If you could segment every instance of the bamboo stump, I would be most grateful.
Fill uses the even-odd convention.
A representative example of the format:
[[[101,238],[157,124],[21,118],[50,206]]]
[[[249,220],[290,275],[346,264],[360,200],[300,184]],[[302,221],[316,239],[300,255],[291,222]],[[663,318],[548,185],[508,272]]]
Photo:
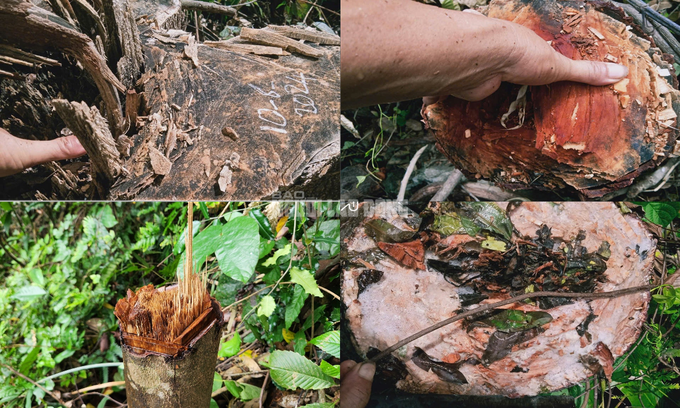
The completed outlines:
[[[612,361],[626,352],[639,336],[646,317],[650,295],[648,291],[624,296],[590,301],[581,300],[541,310],[538,303],[518,303],[509,307],[518,310],[547,312],[553,317],[549,323],[524,332],[533,336],[514,344],[505,356],[500,355],[489,363],[485,362],[490,343],[498,330],[486,327],[473,327],[469,321],[458,321],[424,336],[391,353],[391,361],[378,363],[378,382],[390,376],[400,390],[414,393],[479,395],[530,396],[561,389],[582,381],[602,370],[610,376]],[[369,357],[408,336],[457,314],[464,308],[469,308],[510,298],[510,285],[498,287],[487,293],[489,298],[462,305],[466,291],[456,286],[442,273],[432,268],[432,261],[447,259],[420,231],[427,231],[417,218],[394,211],[394,207],[381,204],[363,217],[352,219],[343,226],[343,240],[347,246],[347,265],[343,273],[343,302],[346,307],[345,317],[353,345],[361,357]],[[652,272],[656,243],[637,216],[622,213],[614,203],[567,203],[524,203],[509,210],[508,215],[520,236],[535,237],[542,224],[551,227],[554,239],[572,240],[583,231],[586,238],[579,244],[590,252],[597,251],[604,241],[609,242],[611,254],[607,261],[603,280],[598,282],[594,293],[646,285]],[[454,234],[440,240],[446,244],[449,255],[478,244],[479,238]],[[376,225],[376,219],[383,226],[390,224],[389,239],[371,233],[368,224]],[[423,367],[423,355],[447,364]],[[446,370],[457,362],[457,370]],[[466,270],[473,275],[477,269],[471,268]]]
[[[221,330],[224,323],[220,305],[216,300],[212,298],[212,311],[205,322],[197,327],[198,333],[183,346],[152,341],[122,332],[123,355],[127,400],[131,408],[157,407],[162,408],[206,408],[210,406],[211,394],[215,367],[221,334]]]
[[[488,16],[511,21],[526,26],[550,43],[555,50],[572,59],[616,62],[629,66],[630,74],[625,80],[611,86],[599,87],[566,82],[530,87],[522,99],[519,86],[504,84],[491,96],[479,102],[467,102],[451,97],[423,109],[423,116],[428,127],[434,131],[439,149],[458,167],[468,174],[488,178],[510,189],[541,189],[546,190],[574,188],[587,198],[596,198],[631,185],[641,172],[655,167],[676,151],[677,115],[680,110],[679,95],[671,66],[664,55],[648,41],[631,32],[628,25],[596,10],[596,4],[577,1],[532,0],[495,0],[489,4]],[[502,120],[515,100],[516,110]],[[609,6],[609,13],[618,11],[623,16],[623,10]]]

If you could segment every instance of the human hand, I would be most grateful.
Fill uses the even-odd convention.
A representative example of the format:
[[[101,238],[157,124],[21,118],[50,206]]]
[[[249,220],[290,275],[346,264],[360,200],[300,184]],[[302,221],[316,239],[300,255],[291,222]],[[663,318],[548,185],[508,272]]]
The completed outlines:
[[[340,408],[364,408],[370,400],[372,382],[375,372],[376,367],[374,363],[357,363],[351,360],[347,360],[341,363]]]
[[[341,60],[342,109],[348,109],[380,103],[393,102],[427,96],[453,96],[467,100],[480,100],[492,94],[505,81],[522,85],[543,85],[558,81],[575,81],[598,86],[617,82],[629,74],[627,67],[617,64],[589,61],[574,61],[558,53],[544,40],[530,29],[508,21],[487,17],[477,13],[446,10],[408,0],[343,0],[343,36]],[[427,97],[426,103],[435,100]]]
[[[63,137],[47,141],[41,141],[27,140],[15,137],[5,130],[0,127],[0,177],[6,176],[21,172],[26,168],[49,161],[69,159],[78,157],[87,153],[79,141],[76,136]]]

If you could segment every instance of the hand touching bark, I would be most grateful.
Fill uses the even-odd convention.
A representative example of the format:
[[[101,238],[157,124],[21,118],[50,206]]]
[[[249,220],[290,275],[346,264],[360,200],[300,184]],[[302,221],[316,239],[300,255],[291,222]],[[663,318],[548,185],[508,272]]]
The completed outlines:
[[[21,172],[26,168],[42,163],[55,160],[61,160],[75,158],[86,154],[85,150],[75,136],[63,137],[47,141],[39,141],[27,140],[15,137],[5,130],[0,128],[0,177],[2,177]]]

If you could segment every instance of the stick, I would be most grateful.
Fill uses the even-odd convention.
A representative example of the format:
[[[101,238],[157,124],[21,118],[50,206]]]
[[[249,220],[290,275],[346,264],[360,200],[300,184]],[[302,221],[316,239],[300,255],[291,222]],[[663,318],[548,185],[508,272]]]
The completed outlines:
[[[268,370],[261,390],[261,392],[259,398],[259,408],[263,408],[263,397],[268,384],[269,376],[269,372]]]
[[[397,201],[403,201],[406,191],[406,189],[410,176],[414,169],[417,161],[424,151],[429,145],[425,145],[419,149],[411,160],[405,174],[404,175],[401,183],[399,192],[397,197]]]
[[[438,202],[445,201],[446,199],[460,183],[463,179],[463,175],[461,171],[455,168],[449,175],[442,187],[434,196],[429,202]]]
[[[204,11],[207,12],[219,14],[224,14],[232,16],[236,16],[238,12],[234,8],[214,3],[209,3],[200,1],[192,0],[181,0],[181,6],[183,9]]]
[[[375,363],[401,347],[415,340],[436,330],[459,320],[510,304],[516,303],[529,298],[546,297],[578,298],[585,299],[610,298],[631,294],[643,291],[648,291],[655,287],[654,285],[646,285],[607,292],[593,293],[569,293],[542,291],[541,292],[527,293],[508,299],[494,303],[484,305],[472,310],[467,311],[450,318],[437,323],[406,338],[389,347],[375,356],[365,361]]]
[[[17,371],[12,367],[8,365],[3,363],[2,365],[10,370],[16,375],[20,377],[38,387],[57,401],[63,406],[65,407],[67,406],[65,402],[58,397],[52,392],[48,390],[43,386],[39,384],[30,378]]]

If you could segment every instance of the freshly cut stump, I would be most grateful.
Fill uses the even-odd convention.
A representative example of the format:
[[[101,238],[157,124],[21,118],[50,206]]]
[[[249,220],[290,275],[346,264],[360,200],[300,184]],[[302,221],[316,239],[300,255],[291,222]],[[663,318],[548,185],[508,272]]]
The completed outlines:
[[[481,361],[495,328],[466,328],[467,322],[459,321],[431,333],[392,353],[398,364],[406,367],[396,387],[407,392],[478,395],[530,396],[563,388],[584,380],[603,367],[606,374],[614,359],[625,353],[638,337],[646,317],[650,293],[643,292],[609,299],[581,300],[544,310],[552,316],[552,321],[539,327],[535,337],[515,345],[506,356],[485,366]],[[413,227],[411,238],[391,234],[400,241],[419,241],[417,223],[376,207],[373,214],[357,223],[346,239],[348,264],[343,275],[343,297],[349,329],[356,351],[364,357],[374,349],[382,350],[408,336],[459,313],[461,306],[458,288],[446,280],[443,274],[429,268],[408,267],[382,251],[376,240],[385,238],[370,233],[367,223],[379,218],[405,231]],[[544,224],[552,229],[552,238],[573,241],[582,230],[586,236],[581,244],[590,253],[597,252],[603,241],[609,242],[611,255],[606,262],[606,269],[594,292],[612,291],[647,284],[652,270],[656,242],[636,215],[621,213],[614,203],[523,203],[509,211],[509,217],[521,236],[535,237]],[[423,369],[423,359],[418,366],[411,358],[420,354],[419,348],[430,358],[450,363],[470,361],[459,366],[460,375]],[[475,240],[467,235],[450,235],[446,241],[453,249]],[[493,303],[510,297],[509,288],[502,288],[478,304]],[[520,303],[508,307],[527,312],[540,310],[536,304]],[[426,246],[425,263],[442,258]],[[590,319],[584,335],[578,326]]]
[[[655,167],[676,150],[677,114],[680,110],[679,93],[674,87],[673,69],[658,49],[651,46],[650,42],[632,33],[629,26],[596,10],[594,4],[577,1],[534,0],[493,0],[488,7],[488,16],[511,21],[530,28],[562,54],[572,59],[614,62],[626,65],[630,71],[628,77],[614,85],[597,87],[569,82],[530,87],[513,112],[501,121],[520,94],[520,86],[505,84],[491,96],[479,102],[468,102],[451,97],[423,109],[423,116],[428,127],[434,131],[438,147],[452,162],[466,173],[491,179],[509,188],[550,189],[572,187],[588,197],[601,197],[610,192],[629,186],[642,171]],[[622,9],[610,7],[607,12],[614,14]]]

